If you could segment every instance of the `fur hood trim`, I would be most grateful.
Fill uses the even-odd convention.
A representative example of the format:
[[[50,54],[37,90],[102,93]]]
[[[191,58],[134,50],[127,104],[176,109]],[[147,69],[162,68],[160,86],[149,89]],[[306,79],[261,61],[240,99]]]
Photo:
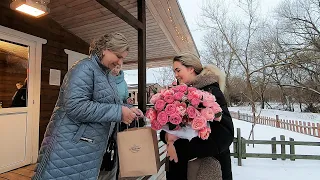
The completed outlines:
[[[203,69],[200,74],[196,76],[195,80],[189,83],[188,85],[191,85],[197,88],[202,88],[206,86],[214,83],[217,82],[221,91],[224,92],[225,89],[226,77],[225,73],[219,69],[219,68],[214,65],[207,65],[203,67]]]

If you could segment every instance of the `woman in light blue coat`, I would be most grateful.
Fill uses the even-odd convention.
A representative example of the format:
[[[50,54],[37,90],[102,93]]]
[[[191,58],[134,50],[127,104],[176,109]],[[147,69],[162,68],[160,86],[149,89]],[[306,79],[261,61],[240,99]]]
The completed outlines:
[[[122,65],[117,65],[111,72],[115,80],[117,86],[118,94],[120,98],[121,101],[125,104],[127,104],[127,99],[129,98],[128,87],[128,86],[124,78],[124,73],[122,69]]]
[[[66,75],[60,90],[58,99],[49,123],[40,149],[37,166],[35,170],[35,174],[32,179],[37,180],[97,180],[103,156],[104,155],[109,137],[112,133],[117,122],[122,122],[129,125],[136,117],[142,115],[141,111],[135,108],[129,108],[123,105],[118,95],[115,82],[110,78],[109,71],[118,65],[122,64],[123,59],[127,56],[129,48],[127,39],[121,33],[112,33],[103,36],[91,44],[90,49],[90,57],[82,60],[72,67]]]

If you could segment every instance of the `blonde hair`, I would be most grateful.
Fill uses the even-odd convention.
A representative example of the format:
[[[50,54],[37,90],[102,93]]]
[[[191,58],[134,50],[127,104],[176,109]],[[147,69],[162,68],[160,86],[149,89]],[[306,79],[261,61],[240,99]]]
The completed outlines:
[[[89,53],[91,55],[96,54],[100,60],[102,59],[104,50],[109,50],[115,53],[121,53],[125,51],[129,51],[129,45],[128,41],[124,35],[120,33],[108,33],[110,34],[106,34],[95,40],[90,44]]]
[[[217,66],[210,64],[203,67],[202,65],[199,57],[191,53],[187,52],[186,53],[182,53],[181,55],[174,57],[173,61],[177,61],[181,62],[181,64],[187,67],[192,67],[197,75],[203,76],[211,74],[214,74],[217,78],[218,83],[221,91],[224,92],[226,83],[226,79],[225,81],[226,76],[224,72],[220,70]]]
[[[200,61],[199,57],[198,57],[195,55],[191,53],[187,52],[183,53],[178,56],[175,56],[173,60],[174,61],[178,61],[182,63],[182,65],[187,66],[185,67],[190,67],[194,68],[194,70],[197,75],[200,74],[203,69],[202,65]]]

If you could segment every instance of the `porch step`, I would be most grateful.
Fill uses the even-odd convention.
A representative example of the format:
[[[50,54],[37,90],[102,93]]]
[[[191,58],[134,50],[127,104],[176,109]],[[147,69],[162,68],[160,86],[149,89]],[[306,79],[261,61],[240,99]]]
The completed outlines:
[[[24,167],[4,173],[0,174],[0,180],[30,180],[34,173],[35,164],[31,165],[25,166]]]

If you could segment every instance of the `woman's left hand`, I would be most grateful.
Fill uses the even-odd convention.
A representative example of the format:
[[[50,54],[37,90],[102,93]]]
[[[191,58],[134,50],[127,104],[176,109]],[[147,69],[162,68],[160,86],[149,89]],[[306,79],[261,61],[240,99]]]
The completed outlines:
[[[172,134],[168,133],[166,133],[165,138],[167,142],[171,141],[174,142],[178,139],[180,138]]]
[[[178,157],[176,151],[176,150],[172,141],[170,141],[169,143],[168,141],[167,148],[167,158],[168,156],[170,161],[174,160],[175,163],[179,162],[178,161]]]

